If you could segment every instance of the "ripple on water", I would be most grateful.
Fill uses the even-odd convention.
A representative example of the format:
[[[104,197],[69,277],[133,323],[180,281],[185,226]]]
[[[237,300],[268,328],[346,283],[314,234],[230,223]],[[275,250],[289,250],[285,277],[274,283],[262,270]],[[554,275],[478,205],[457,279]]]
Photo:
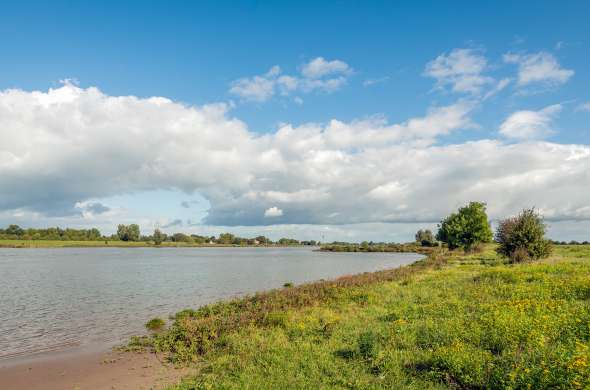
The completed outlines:
[[[159,316],[165,318],[174,312],[219,300],[281,286],[286,282],[299,283],[403,265],[419,259],[421,255],[386,253],[364,254],[315,252],[308,248],[169,248],[163,249],[141,248],[54,248],[50,249],[0,249],[0,314],[0,357],[5,358],[66,349],[92,343],[109,345],[126,339],[131,335],[143,332],[143,325],[150,317]]]

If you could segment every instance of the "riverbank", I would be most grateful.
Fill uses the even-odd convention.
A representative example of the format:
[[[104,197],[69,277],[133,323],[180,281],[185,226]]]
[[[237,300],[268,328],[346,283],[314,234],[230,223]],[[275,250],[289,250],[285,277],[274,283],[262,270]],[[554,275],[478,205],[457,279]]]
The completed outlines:
[[[0,389],[54,390],[117,390],[162,389],[171,383],[175,383],[182,377],[191,373],[191,368],[179,368],[162,361],[154,354],[111,351],[99,352],[68,352],[18,360],[0,360]]]
[[[351,252],[378,253],[382,252],[389,253],[412,253],[429,254],[438,249],[438,246],[423,246],[416,243],[396,244],[397,243],[367,244],[341,243],[339,244],[329,244],[321,245],[319,250],[326,252]]]
[[[172,371],[172,377],[158,378],[137,369],[138,363],[113,370],[97,361],[84,367],[89,378],[108,377],[115,389],[130,388],[127,381],[140,376],[153,385],[170,384],[166,389],[185,390],[201,388],[403,388],[426,389],[459,388],[585,388],[590,385],[590,246],[558,246],[550,258],[536,263],[507,265],[495,254],[493,246],[487,246],[483,252],[468,255],[436,251],[427,258],[405,267],[344,277],[274,290],[178,313],[165,330],[148,338],[136,338],[128,345],[129,351],[144,351],[133,356],[139,359],[154,357],[149,351],[157,351],[160,359],[188,371]],[[60,380],[56,373],[72,371],[69,360],[52,367],[52,372],[34,369],[40,384]],[[17,375],[14,367],[0,371],[0,378]],[[21,380],[30,373],[20,370]]]
[[[483,252],[467,255],[460,253],[433,253],[427,259],[399,269],[364,274],[273,291],[251,297],[204,307],[198,310],[179,313],[168,329],[149,339],[134,339],[132,346],[165,352],[174,363],[195,368],[198,372],[170,389],[223,388],[492,388],[587,388],[590,384],[590,246],[558,247],[550,258],[536,263],[507,265],[495,254],[493,246],[487,246]]]
[[[92,248],[96,247],[131,248],[143,248],[147,247],[154,248],[180,248],[184,247],[191,248],[213,248],[217,247],[222,248],[232,247],[245,248],[249,247],[256,248],[261,248],[304,247],[304,245],[243,245],[221,244],[203,244],[180,242],[172,242],[166,241],[156,246],[153,242],[131,241],[118,241],[114,240],[88,241],[46,240],[0,240],[0,248]]]

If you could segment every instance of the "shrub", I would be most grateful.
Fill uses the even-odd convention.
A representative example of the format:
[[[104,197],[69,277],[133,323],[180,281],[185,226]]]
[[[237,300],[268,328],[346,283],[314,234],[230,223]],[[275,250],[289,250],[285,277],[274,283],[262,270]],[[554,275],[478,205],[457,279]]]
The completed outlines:
[[[493,238],[493,234],[488,221],[485,203],[477,202],[470,202],[469,205],[460,208],[457,213],[453,213],[440,222],[436,239],[447,244],[450,249],[454,249],[462,247],[467,251],[471,250],[475,246],[480,243],[490,242]]]
[[[158,331],[164,328],[166,322],[162,319],[157,317],[148,321],[145,325],[146,328],[151,331]]]
[[[375,357],[377,350],[377,337],[375,333],[371,331],[367,331],[360,334],[357,341],[358,345],[358,349],[360,356],[366,359]]]
[[[436,241],[433,234],[429,229],[425,229],[425,230],[420,229],[416,234],[415,236],[416,242],[420,243],[423,246],[434,246],[436,245]]]
[[[550,254],[551,248],[549,240],[545,239],[546,226],[541,217],[534,209],[525,209],[518,216],[505,219],[500,222],[497,229],[495,238],[499,245],[496,252],[510,259],[510,263],[517,263],[533,259],[537,259],[546,257]]]

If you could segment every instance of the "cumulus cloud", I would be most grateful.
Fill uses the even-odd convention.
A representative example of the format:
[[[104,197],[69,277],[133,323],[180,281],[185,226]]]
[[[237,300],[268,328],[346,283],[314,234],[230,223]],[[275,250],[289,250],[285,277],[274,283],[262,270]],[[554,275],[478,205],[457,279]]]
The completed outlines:
[[[521,54],[509,53],[504,55],[504,62],[518,65],[518,74],[517,85],[524,86],[537,83],[547,86],[557,86],[565,83],[574,75],[574,71],[562,68],[555,57],[551,54],[547,52],[541,52],[530,54]]]
[[[427,64],[424,74],[437,80],[437,87],[442,88],[450,86],[453,92],[479,94],[485,86],[489,85],[494,83],[494,79],[483,74],[487,69],[488,65],[487,60],[478,50],[470,49],[455,49],[448,53],[442,54]]]
[[[500,133],[509,138],[522,140],[544,138],[552,133],[551,124],[556,115],[558,115],[562,108],[561,104],[556,104],[544,108],[544,109],[537,111],[524,110],[513,113],[503,122],[500,128]]]
[[[230,93],[248,101],[264,102],[276,95],[287,96],[293,93],[309,93],[315,91],[330,93],[336,91],[346,84],[348,78],[353,72],[352,68],[344,62],[339,60],[327,61],[322,57],[318,57],[301,66],[300,75],[285,75],[279,66],[275,65],[263,75],[241,78],[231,83]],[[298,104],[303,101],[299,96],[294,99]]]
[[[280,209],[274,206],[265,210],[264,215],[264,217],[270,218],[279,217],[283,215],[283,211]]]
[[[188,106],[160,97],[109,96],[96,89],[66,84],[48,91],[4,90],[0,97],[0,213],[24,212],[58,216],[79,215],[78,204],[117,195],[164,189],[202,195],[211,205],[203,224],[222,226],[243,226],[276,224],[335,224],[436,221],[460,204],[472,200],[488,201],[491,217],[501,217],[533,204],[555,219],[590,219],[587,194],[590,190],[590,147],[586,145],[564,145],[546,142],[504,143],[495,139],[447,145],[437,142],[442,136],[473,126],[470,115],[476,104],[465,101],[430,108],[425,115],[391,124],[383,116],[348,122],[333,120],[323,124],[282,125],[276,132],[262,135],[252,131],[242,122],[230,116],[226,105]],[[556,115],[558,108],[545,108],[543,115]],[[280,211],[283,216],[272,218],[264,215]]]
[[[353,72],[349,65],[344,62],[339,60],[327,61],[322,57],[318,57],[303,65],[301,72],[304,77],[310,79],[317,79],[322,78],[329,75],[349,75]]]

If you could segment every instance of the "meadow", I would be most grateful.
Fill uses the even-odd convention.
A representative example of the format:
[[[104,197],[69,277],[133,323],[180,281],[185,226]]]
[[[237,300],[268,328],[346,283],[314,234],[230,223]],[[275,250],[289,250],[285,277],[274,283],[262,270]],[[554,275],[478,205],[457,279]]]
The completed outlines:
[[[168,326],[149,337],[133,339],[127,348],[138,350],[150,350],[178,365],[191,365],[197,373],[168,388],[178,390],[224,388],[264,389],[269,388],[342,388],[371,389],[384,388],[429,389],[457,388],[468,389],[499,388],[590,388],[590,246],[557,246],[549,258],[537,262],[509,265],[495,253],[493,245],[486,245],[482,252],[469,254],[434,249],[426,259],[402,268],[358,275],[275,290],[244,298],[181,312],[168,321]]]

